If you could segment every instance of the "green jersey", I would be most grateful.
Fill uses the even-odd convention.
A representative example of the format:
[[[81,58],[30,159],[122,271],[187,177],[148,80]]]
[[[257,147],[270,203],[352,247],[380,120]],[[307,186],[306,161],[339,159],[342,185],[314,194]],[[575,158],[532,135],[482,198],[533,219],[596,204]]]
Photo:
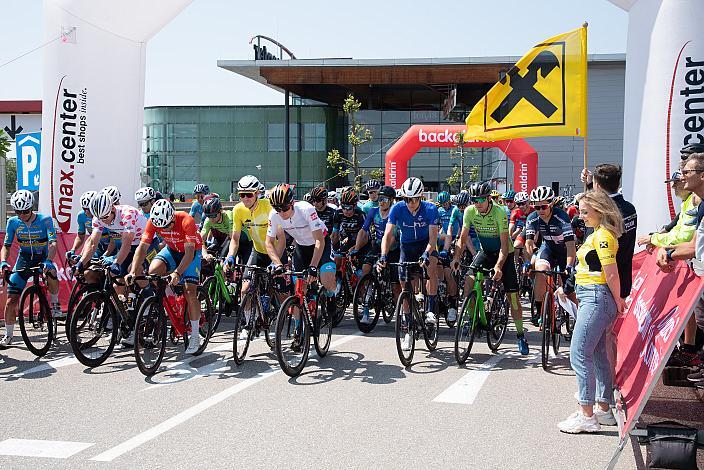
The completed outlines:
[[[486,214],[482,215],[474,205],[469,206],[465,211],[464,215],[463,226],[469,228],[474,227],[480,242],[481,247],[484,252],[490,252],[495,253],[500,251],[501,247],[501,241],[500,236],[504,233],[508,234],[508,221],[503,207],[492,203],[490,210]],[[514,251],[513,245],[509,242],[509,253]]]

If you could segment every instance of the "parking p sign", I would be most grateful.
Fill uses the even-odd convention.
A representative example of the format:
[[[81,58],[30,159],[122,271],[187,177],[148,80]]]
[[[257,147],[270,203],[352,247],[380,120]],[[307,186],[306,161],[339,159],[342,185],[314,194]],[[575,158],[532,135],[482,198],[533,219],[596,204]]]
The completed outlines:
[[[41,132],[35,132],[37,133],[19,134],[16,137],[17,175],[17,189],[24,189],[34,191],[39,189],[40,171],[41,139]]]

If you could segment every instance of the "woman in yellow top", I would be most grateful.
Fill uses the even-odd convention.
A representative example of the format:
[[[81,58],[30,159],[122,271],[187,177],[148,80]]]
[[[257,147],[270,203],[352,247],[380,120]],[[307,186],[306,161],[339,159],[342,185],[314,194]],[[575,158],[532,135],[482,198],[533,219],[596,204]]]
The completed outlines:
[[[625,303],[620,296],[620,282],[616,261],[618,238],[623,234],[623,219],[617,206],[607,194],[599,189],[585,193],[579,199],[580,217],[588,228],[593,226],[594,230],[577,252],[578,263],[575,278],[576,290],[579,306],[570,349],[570,361],[577,378],[580,409],[558,425],[561,431],[569,433],[595,432],[600,430],[600,425],[615,425],[616,421],[611,410],[613,404],[613,371],[607,356],[607,334],[617,316],[625,311]]]

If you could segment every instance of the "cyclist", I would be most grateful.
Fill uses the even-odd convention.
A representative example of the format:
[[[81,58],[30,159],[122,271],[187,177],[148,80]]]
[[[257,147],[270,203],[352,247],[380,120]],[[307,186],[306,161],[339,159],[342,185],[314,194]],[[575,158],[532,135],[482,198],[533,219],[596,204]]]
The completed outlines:
[[[514,245],[514,248],[521,251],[522,258],[521,263],[524,265],[530,261],[530,257],[525,249],[525,226],[527,217],[532,211],[528,201],[530,196],[525,192],[520,192],[515,195],[516,208],[512,210],[509,226],[509,233]]]
[[[323,186],[319,186],[311,189],[311,204],[315,207],[318,217],[326,224],[327,233],[331,234],[333,233],[334,221],[337,211],[331,204],[327,202],[327,189]]]
[[[452,219],[452,215],[456,213],[457,208],[451,204],[450,195],[447,191],[442,191],[438,195],[436,200],[438,204],[438,213],[440,224],[440,233],[438,237],[438,243],[439,259],[437,276],[440,281],[444,278],[447,286],[448,308],[447,321],[451,322],[456,320],[457,312],[457,284],[449,266],[449,248],[452,241],[452,233],[458,234],[460,230],[457,218],[455,219],[456,227],[454,227],[454,231],[450,230],[450,223]]]
[[[338,247],[338,252],[348,252],[354,245],[356,241],[358,233],[364,224],[365,216],[361,209],[357,208],[358,196],[357,191],[352,187],[347,187],[342,191],[340,199],[341,205],[333,220],[333,231],[331,236],[331,240],[334,246]]]
[[[463,227],[452,264],[453,269],[457,270],[461,253],[465,245],[470,226],[474,226],[480,240],[481,250],[474,258],[470,268],[474,271],[481,267],[494,270],[493,280],[502,282],[508,299],[517,334],[518,348],[521,354],[525,355],[529,353],[529,348],[525,335],[522,318],[522,311],[518,296],[518,283],[514,260],[514,249],[508,234],[508,223],[503,209],[494,203],[490,197],[491,189],[488,183],[474,183],[470,188],[470,194],[473,205],[467,208],[464,215]],[[474,276],[470,274],[465,280],[465,296],[469,293],[474,282]]]
[[[327,196],[328,198],[328,202],[335,210],[339,209],[339,203],[337,193],[334,191],[329,191]]]
[[[220,198],[216,197],[212,197],[205,200],[203,206],[203,212],[205,216],[204,222],[200,234],[201,238],[204,242],[202,248],[202,257],[203,261],[213,262],[213,257],[209,252],[209,250],[217,253],[219,257],[225,257],[229,248],[232,230],[232,220],[229,213],[223,210]]]
[[[103,232],[110,237],[109,247],[103,255],[108,256],[112,255],[121,248],[121,233],[119,232],[104,229]],[[119,190],[116,186],[108,186],[103,188],[100,192],[104,192],[108,194],[112,201],[113,205],[121,205],[121,194]]]
[[[328,314],[332,319],[336,309],[335,296],[336,286],[335,265],[331,255],[331,243],[324,224],[318,217],[314,207],[304,201],[295,202],[292,187],[287,184],[279,184],[273,188],[270,194],[270,202],[274,210],[269,217],[269,225],[266,236],[266,248],[273,265],[273,271],[274,275],[284,273],[284,268],[281,258],[283,247],[277,240],[285,240],[285,234],[290,235],[294,241],[293,266],[294,272],[307,271],[309,283],[315,282],[318,277],[326,290]],[[301,347],[300,337],[296,336],[292,349],[297,350]],[[296,330],[298,334],[301,319],[296,317]]]
[[[200,329],[201,306],[197,294],[197,288],[200,278],[202,239],[197,231],[195,221],[192,216],[182,211],[176,211],[170,201],[162,199],[154,203],[134,257],[134,262],[129,273],[126,277],[126,281],[131,284],[137,274],[149,248],[154,242],[157,233],[166,245],[156,256],[149,266],[149,274],[162,276],[170,273],[170,282],[172,286],[184,284],[184,296],[188,305],[189,318],[191,323],[191,333],[185,354],[194,354],[200,348]]]
[[[394,205],[391,209],[381,245],[381,252],[378,263],[379,268],[385,268],[388,260],[393,243],[398,238],[393,234],[397,227],[400,233],[400,262],[411,262],[420,261],[422,265],[426,267],[429,273],[434,273],[437,269],[438,254],[436,249],[439,229],[438,224],[439,218],[437,208],[433,203],[421,200],[424,189],[422,181],[414,177],[409,177],[403,184],[400,190],[405,200]],[[434,313],[437,290],[437,276],[430,275],[427,284],[428,297],[427,302],[426,323],[436,324],[437,320]],[[410,350],[410,334],[406,333],[402,345],[404,350]],[[407,279],[406,268],[399,267],[399,279]],[[409,311],[404,311],[404,318],[408,315]],[[410,305],[404,305],[404,309],[409,309]]]
[[[156,192],[152,187],[143,187],[138,189],[135,193],[135,200],[137,204],[146,218],[149,218],[150,211],[153,204],[157,199],[162,199],[161,195]]]
[[[456,241],[460,235],[463,223],[464,212],[469,204],[470,198],[469,194],[466,190],[462,190],[456,197],[456,209],[451,216],[448,232],[450,236],[449,245],[446,242],[445,251],[450,252],[452,242]],[[476,255],[480,248],[479,240],[473,226],[470,226],[466,249],[470,255],[470,261]]]
[[[77,235],[70,250],[66,252],[66,259],[69,264],[75,263],[76,259],[76,252],[81,250],[87,237],[92,233],[92,220],[93,216],[90,210],[90,200],[98,193],[95,191],[87,191],[81,196],[80,201],[83,211],[79,213],[77,218],[78,226]],[[106,253],[112,251],[110,245],[111,239],[110,232],[105,229],[102,234],[98,248],[93,258],[97,258]]]
[[[516,209],[516,204],[515,199],[516,193],[514,190],[508,189],[502,196],[502,200],[506,211],[508,215],[509,222],[510,224],[510,217],[513,210]]]
[[[210,192],[209,187],[204,184],[196,184],[193,191],[194,199],[189,212],[189,215],[195,219],[197,224],[200,225],[202,221],[203,209],[203,205],[205,198]]]
[[[534,211],[526,218],[526,239],[525,246],[529,256],[536,255],[535,264],[535,270],[564,269],[567,275],[573,275],[576,256],[576,246],[570,218],[563,210],[553,206],[555,196],[552,188],[545,186],[539,186],[531,191],[530,198]],[[539,317],[545,292],[545,276],[539,275],[534,278],[534,296],[536,307],[536,317]],[[535,239],[538,234],[542,240],[542,244],[539,250],[536,250]],[[537,323],[537,318],[532,318],[533,323]]]
[[[266,198],[266,188],[264,184],[260,182],[259,185],[257,196],[259,199],[263,199]]]
[[[11,196],[10,203],[16,215],[8,219],[3,247],[0,251],[0,268],[3,274],[11,268],[7,261],[12,243],[16,238],[19,245],[19,252],[13,270],[15,271],[9,278],[10,282],[7,286],[7,298],[5,306],[5,335],[0,341],[0,349],[4,349],[12,344],[19,297],[30,276],[24,269],[42,266],[47,276],[46,281],[51,300],[50,304],[51,314],[55,319],[63,316],[58,297],[58,283],[56,269],[53,263],[53,259],[56,253],[56,236],[52,217],[33,212],[34,198],[31,192],[27,190],[18,190]]]
[[[365,215],[368,214],[371,208],[379,207],[378,198],[379,194],[379,190],[382,186],[381,182],[377,180],[370,180],[365,184],[365,189],[369,197],[369,200],[363,204],[361,208]]]

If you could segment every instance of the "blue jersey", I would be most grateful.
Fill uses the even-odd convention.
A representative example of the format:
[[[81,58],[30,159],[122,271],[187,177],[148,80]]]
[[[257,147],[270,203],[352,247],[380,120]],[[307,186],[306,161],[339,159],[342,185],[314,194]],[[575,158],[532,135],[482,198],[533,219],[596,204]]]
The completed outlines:
[[[374,201],[368,200],[360,207],[361,209],[365,214],[365,215],[369,213],[372,208],[378,208],[379,204],[378,201]]]
[[[439,224],[441,227],[441,233],[447,233],[453,211],[455,208],[455,206],[450,206],[450,208],[446,209],[442,206],[437,207],[439,220]]]
[[[196,200],[194,200],[190,209],[189,214],[190,216],[195,218],[197,222],[202,218],[203,212],[203,207],[201,203]]]
[[[78,235],[88,234],[92,233],[92,217],[87,216],[84,210],[77,216],[78,230]]]
[[[389,215],[389,222],[399,228],[401,235],[401,244],[405,244],[422,241],[427,241],[429,238],[429,226],[438,225],[439,218],[437,208],[434,204],[426,201],[421,201],[420,206],[415,215],[411,214],[405,201],[394,204]]]
[[[15,237],[19,244],[21,254],[33,257],[37,256],[46,257],[48,250],[49,244],[56,241],[56,235],[52,218],[41,214],[35,214],[34,219],[29,225],[20,220],[18,216],[11,217],[8,221],[4,243],[5,247],[10,247]]]
[[[574,235],[570,219],[566,212],[558,208],[553,208],[551,217],[548,222],[544,222],[539,216],[537,211],[532,212],[526,219],[526,240],[534,240],[538,233],[553,253],[561,253],[566,252],[566,247],[565,243],[569,241],[574,241]]]
[[[379,245],[384,235],[389,217],[383,218],[378,207],[372,207],[366,215],[362,229],[366,231],[374,244]],[[394,233],[395,240],[390,249],[392,251],[399,247],[399,228],[395,226]]]

